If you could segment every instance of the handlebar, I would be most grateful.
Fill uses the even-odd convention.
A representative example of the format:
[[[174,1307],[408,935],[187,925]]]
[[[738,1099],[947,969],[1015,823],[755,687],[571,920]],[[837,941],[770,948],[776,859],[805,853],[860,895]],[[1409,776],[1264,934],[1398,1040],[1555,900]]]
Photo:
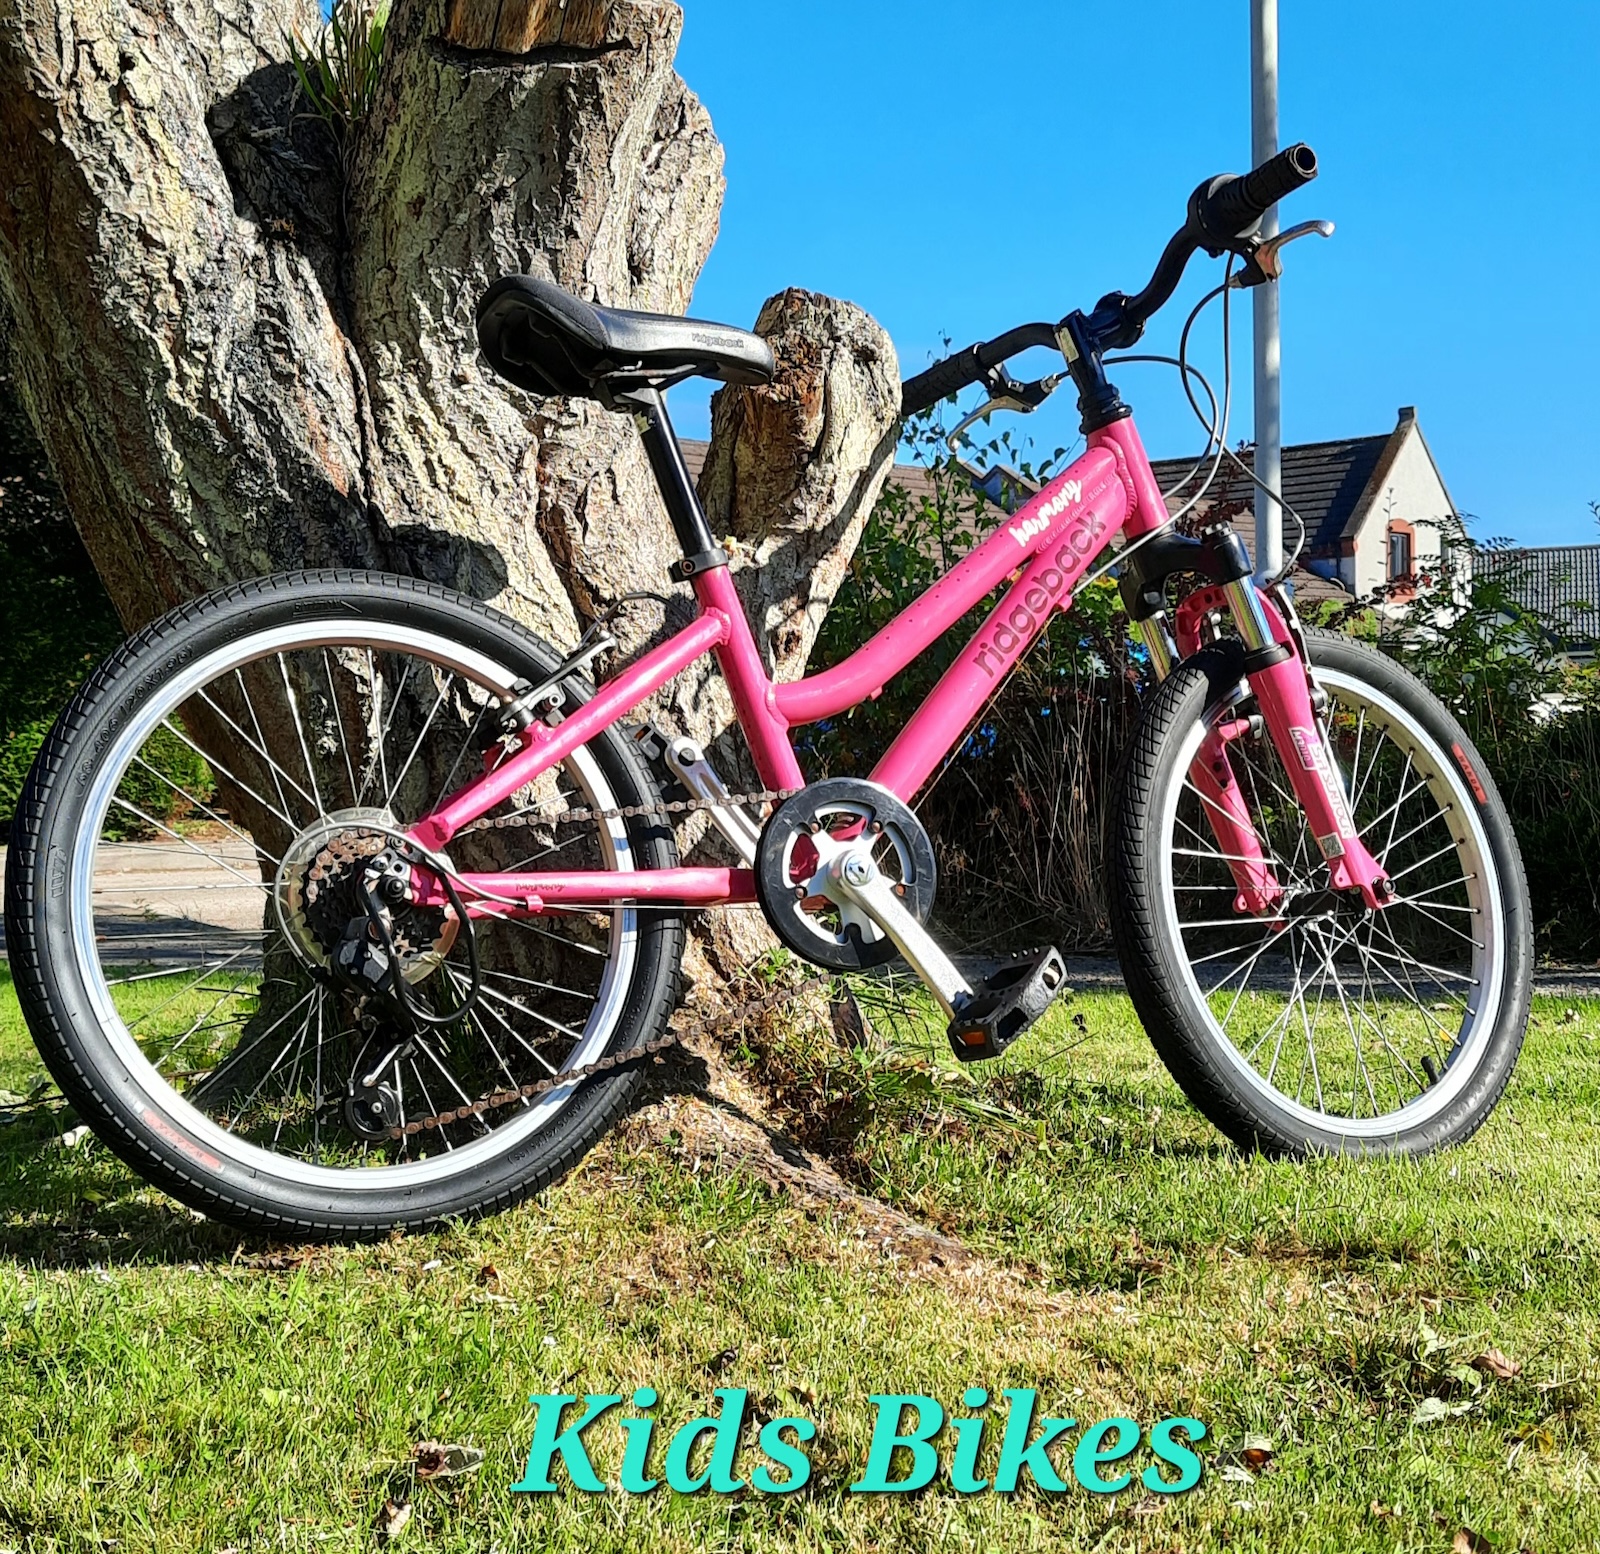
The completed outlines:
[[[1229,247],[1236,241],[1247,236],[1271,207],[1284,197],[1314,180],[1319,172],[1315,152],[1304,142],[1288,147],[1242,178],[1225,175],[1198,188],[1190,200],[1190,227],[1214,256]]]
[[[1034,323],[1015,328],[990,341],[976,344],[938,362],[922,373],[906,381],[902,390],[902,415],[908,417],[958,392],[968,385],[981,381],[989,370],[1025,350],[1037,346],[1055,348],[1057,344],[1056,326],[1044,323]]]
[[[1125,348],[1138,340],[1148,319],[1171,299],[1193,254],[1202,249],[1214,257],[1228,251],[1249,256],[1255,248],[1254,229],[1272,205],[1317,177],[1317,159],[1310,145],[1297,142],[1244,176],[1222,175],[1203,182],[1190,197],[1185,225],[1169,240],[1147,286],[1133,298],[1115,292],[1103,299],[1087,322],[1100,343],[1110,348]],[[1034,346],[1057,346],[1061,326],[1038,323],[1025,325],[943,359],[902,385],[902,415],[909,417],[983,379],[989,371],[1012,356]]]

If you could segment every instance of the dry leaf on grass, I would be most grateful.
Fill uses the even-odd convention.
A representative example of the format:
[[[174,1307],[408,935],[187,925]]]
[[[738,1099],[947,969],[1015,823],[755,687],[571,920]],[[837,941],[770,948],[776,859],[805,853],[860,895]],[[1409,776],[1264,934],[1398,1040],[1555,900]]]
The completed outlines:
[[[471,1473],[482,1466],[485,1454],[482,1449],[462,1444],[444,1444],[433,1441],[424,1441],[414,1446],[412,1455],[418,1478],[423,1480],[453,1477]]]
[[[1470,1528],[1462,1527],[1455,1534],[1452,1544],[1452,1554],[1493,1554],[1493,1549],[1489,1540]]]
[[[390,1497],[385,1502],[376,1522],[375,1530],[381,1542],[392,1542],[398,1539],[412,1517],[412,1507],[409,1501],[398,1501]]]
[[[1259,1472],[1266,1468],[1274,1460],[1275,1452],[1272,1443],[1267,1437],[1257,1434],[1248,1434],[1239,1453],[1239,1461],[1253,1472]]]
[[[1490,1347],[1470,1362],[1473,1368],[1501,1380],[1510,1380],[1520,1374],[1522,1368],[1519,1362],[1514,1361],[1496,1348]]]

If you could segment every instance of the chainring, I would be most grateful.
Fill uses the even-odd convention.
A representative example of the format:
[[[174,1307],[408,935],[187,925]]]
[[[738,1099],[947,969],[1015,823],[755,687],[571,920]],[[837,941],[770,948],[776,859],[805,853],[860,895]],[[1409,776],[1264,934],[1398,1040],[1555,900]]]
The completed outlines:
[[[890,878],[903,905],[920,924],[931,915],[936,893],[936,866],[932,843],[916,815],[888,789],[862,779],[834,778],[811,784],[780,804],[765,823],[757,852],[755,875],[757,897],[771,929],[786,946],[811,963],[839,971],[860,970],[889,963],[900,955],[895,943],[855,908],[840,906],[822,896],[810,836],[824,830],[840,841],[876,837],[871,846],[878,868]]]

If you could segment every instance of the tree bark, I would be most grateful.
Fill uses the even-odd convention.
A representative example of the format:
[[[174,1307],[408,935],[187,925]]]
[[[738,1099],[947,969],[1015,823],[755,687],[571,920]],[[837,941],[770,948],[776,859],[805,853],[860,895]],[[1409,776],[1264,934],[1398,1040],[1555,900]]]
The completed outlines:
[[[242,577],[306,564],[372,566],[418,575],[489,600],[563,647],[598,613],[641,586],[666,594],[675,545],[632,423],[587,401],[534,398],[496,379],[476,352],[473,308],[484,287],[504,272],[538,273],[608,305],[683,312],[716,233],[723,188],[722,153],[705,110],[672,67],[682,15],[669,1],[396,0],[374,104],[343,156],[298,99],[286,34],[319,25],[315,0],[0,0],[0,301],[14,318],[17,379],[85,543],[125,624],[132,629],[185,599]],[[865,313],[793,290],[766,304],[757,326],[773,339],[781,368],[774,386],[719,395],[705,492],[715,527],[736,539],[741,584],[779,676],[798,675],[892,453],[898,377],[892,345]],[[727,694],[701,674],[663,698],[672,726],[710,742],[731,722]],[[664,603],[630,607],[618,623],[628,650],[685,619],[691,602],[681,587]]]

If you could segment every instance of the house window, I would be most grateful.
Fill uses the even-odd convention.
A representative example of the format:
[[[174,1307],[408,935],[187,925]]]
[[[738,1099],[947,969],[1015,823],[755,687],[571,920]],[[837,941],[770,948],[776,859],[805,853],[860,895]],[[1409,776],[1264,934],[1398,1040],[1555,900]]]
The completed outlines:
[[[1410,578],[1412,571],[1411,535],[1403,530],[1391,529],[1388,534],[1388,577],[1390,581],[1398,581]]]

